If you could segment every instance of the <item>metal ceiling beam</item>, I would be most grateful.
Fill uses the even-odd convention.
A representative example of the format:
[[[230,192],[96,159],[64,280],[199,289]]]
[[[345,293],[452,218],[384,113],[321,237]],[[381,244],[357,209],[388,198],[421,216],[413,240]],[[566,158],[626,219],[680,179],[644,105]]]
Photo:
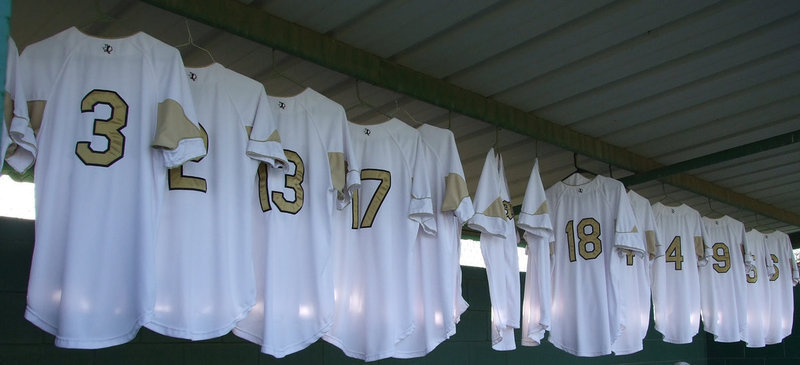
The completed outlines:
[[[627,150],[573,130],[514,107],[420,72],[341,42],[328,35],[321,34],[258,9],[233,0],[143,0],[150,4],[318,64],[322,66],[429,103],[557,146],[627,170],[637,172],[652,170],[663,166],[656,161],[633,153]],[[800,227],[800,216],[724,188],[718,185],[686,175],[674,175],[663,180],[681,188]]]
[[[753,154],[799,142],[800,142],[800,130],[788,133],[739,146],[691,159],[670,165],[618,179],[627,186],[635,185],[684,172]]]

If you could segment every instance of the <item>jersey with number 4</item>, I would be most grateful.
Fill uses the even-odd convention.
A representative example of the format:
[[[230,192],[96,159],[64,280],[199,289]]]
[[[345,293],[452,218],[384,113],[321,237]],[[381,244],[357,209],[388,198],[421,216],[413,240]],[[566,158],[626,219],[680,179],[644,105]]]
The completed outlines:
[[[261,345],[261,351],[276,357],[282,357],[303,349],[321,337],[332,325],[334,304],[333,275],[331,268],[332,218],[337,208],[343,208],[349,201],[350,191],[359,184],[359,165],[354,156],[344,110],[342,106],[311,89],[306,89],[300,94],[290,97],[269,97],[269,103],[273,107],[281,143],[288,163],[284,169],[270,167],[264,163],[259,165],[257,175],[258,196],[251,207],[256,215],[253,225],[254,236],[253,257],[256,287],[256,303],[251,311],[233,330],[236,335]],[[273,130],[266,125],[254,125],[247,148],[248,154],[263,155],[267,145],[274,141]]]
[[[469,227],[481,232],[480,239],[481,251],[486,267],[492,310],[491,314],[492,326],[492,349],[505,351],[515,349],[514,329],[520,327],[520,284],[517,245],[519,238],[513,219],[513,212],[501,155],[496,154],[492,147],[487,154],[475,196],[475,214],[468,222]]]
[[[180,55],[174,48],[143,33],[116,39],[102,39],[85,35],[75,28],[69,29],[27,47],[20,58],[20,75],[30,108],[32,129],[38,128],[36,166],[36,238],[29,284],[26,318],[56,337],[56,345],[65,347],[94,348],[116,345],[132,339],[140,326],[152,318],[154,304],[156,231],[160,205],[167,181],[167,169],[206,154]]]
[[[711,250],[711,256],[707,265],[700,267],[700,287],[703,325],[706,332],[714,334],[714,340],[718,342],[738,342],[744,337],[747,321],[747,309],[745,287],[746,283],[744,279],[746,259],[742,254],[745,237],[744,224],[726,215],[718,219],[702,218],[705,229],[705,243]]]
[[[418,288],[415,274],[419,269],[419,253],[416,249],[416,234],[436,234],[436,229],[427,163],[432,156],[423,143],[419,132],[396,118],[376,125],[349,124],[356,156],[361,164],[361,186],[354,192],[349,217],[339,232],[335,266],[336,308],[334,325],[324,339],[338,347],[348,356],[369,361],[395,356],[398,342],[406,338],[415,328],[415,308]]]
[[[636,219],[623,185],[619,181],[602,176],[597,176],[590,180],[578,174],[574,174],[562,182],[558,182],[546,190],[547,200],[554,229],[553,253],[551,258],[552,276],[551,331],[549,341],[557,347],[577,356],[597,356],[609,354],[624,325],[622,314],[624,310],[621,290],[627,290],[619,285],[620,266],[625,264],[625,249],[632,250],[638,255],[644,255],[644,244],[639,237]]]
[[[701,313],[700,290],[698,266],[706,264],[708,254],[703,238],[703,225],[699,212],[684,204],[674,207],[658,203],[652,205],[658,230],[656,257],[653,262],[651,291],[653,295],[654,317],[656,328],[663,336],[665,342],[681,344],[690,343],[694,335],[698,332]]]
[[[632,250],[625,250],[625,264],[621,267],[620,283],[624,289],[622,301],[625,305],[624,317],[625,327],[611,348],[615,355],[623,355],[637,352],[643,350],[643,340],[648,330],[650,322],[651,297],[650,280],[650,267],[655,256],[656,238],[656,228],[652,208],[649,201],[630,189],[628,196],[637,220],[638,235],[647,248],[647,255],[636,255]]]
[[[775,231],[766,235],[767,262],[772,268],[767,283],[770,300],[770,317],[768,330],[765,343],[770,344],[780,343],[783,339],[791,334],[793,323],[794,301],[793,288],[799,281],[797,262],[795,258],[789,236],[781,231]]]
[[[262,84],[215,63],[203,68],[187,68],[186,71],[208,152],[206,156],[169,170],[156,254],[157,286],[154,317],[147,327],[161,334],[195,340],[201,340],[220,336],[230,331],[255,303],[255,288],[252,264],[252,214],[241,207],[248,207],[257,196],[255,177],[258,161],[247,156],[248,132],[255,127],[273,131],[272,137],[255,157],[274,165],[285,163],[285,156],[281,147],[272,110]]]

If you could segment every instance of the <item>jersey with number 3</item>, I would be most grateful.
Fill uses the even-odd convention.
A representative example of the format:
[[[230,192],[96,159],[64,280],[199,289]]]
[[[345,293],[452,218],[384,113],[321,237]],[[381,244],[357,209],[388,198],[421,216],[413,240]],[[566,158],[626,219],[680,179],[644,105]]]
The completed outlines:
[[[703,238],[703,227],[700,215],[697,211],[684,204],[676,207],[666,206],[659,202],[652,206],[658,230],[656,253],[652,268],[652,283],[651,288],[653,296],[654,316],[656,328],[663,336],[665,342],[681,344],[690,343],[699,328],[701,309],[698,265],[706,265],[708,255]]]
[[[609,354],[624,325],[622,313],[624,308],[620,291],[627,289],[620,286],[618,278],[621,266],[625,264],[625,249],[632,250],[638,255],[645,255],[644,244],[638,234],[636,218],[623,185],[618,181],[601,175],[589,180],[579,174],[574,174],[562,182],[558,182],[546,190],[547,200],[554,229],[553,255],[551,260],[552,272],[551,334],[548,340],[557,347],[577,356],[597,356]]]
[[[94,348],[116,345],[132,339],[140,326],[152,318],[155,279],[154,258],[157,222],[163,194],[166,189],[167,169],[203,155],[205,151],[182,61],[177,50],[143,33],[116,39],[102,39],[85,35],[75,28],[69,29],[27,47],[20,58],[20,75],[31,111],[32,129],[38,125],[36,166],[36,238],[28,291],[27,319],[56,336],[56,345],[65,347]]]
[[[350,191],[359,184],[358,162],[354,157],[344,109],[340,105],[311,89],[307,89],[293,97],[268,97],[274,111],[281,143],[288,163],[285,169],[273,168],[263,163],[257,168],[258,196],[251,207],[256,215],[253,225],[254,236],[253,257],[256,287],[256,303],[251,311],[233,330],[236,335],[261,345],[261,351],[276,357],[282,357],[301,350],[317,340],[331,327],[333,318],[333,274],[331,270],[332,214],[349,202]],[[254,125],[248,144],[248,154],[263,154],[265,145],[275,140],[272,129],[265,125]]]
[[[348,356],[369,361],[396,355],[396,344],[408,336],[415,328],[414,307],[417,288],[414,274],[419,268],[416,246],[417,232],[435,235],[436,231],[427,162],[431,155],[423,143],[419,132],[398,119],[392,119],[381,124],[364,126],[351,123],[350,130],[356,155],[361,164],[361,185],[354,194],[348,218],[341,228],[337,243],[335,283],[336,287],[336,309],[334,325],[324,339],[338,347]]]
[[[158,281],[154,317],[147,327],[161,334],[195,340],[201,340],[220,336],[230,331],[255,303],[255,289],[251,250],[252,244],[252,214],[241,207],[248,207],[257,196],[255,177],[258,161],[247,156],[248,133],[253,126],[275,131],[276,124],[262,84],[215,63],[203,68],[190,68],[186,70],[208,152],[206,156],[169,170],[156,255]],[[256,157],[273,165],[285,164],[285,157],[276,132]]]

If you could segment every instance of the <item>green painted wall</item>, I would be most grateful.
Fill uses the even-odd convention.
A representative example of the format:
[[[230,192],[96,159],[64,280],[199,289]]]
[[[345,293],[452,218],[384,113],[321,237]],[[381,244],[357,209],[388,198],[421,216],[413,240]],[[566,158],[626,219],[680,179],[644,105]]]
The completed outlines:
[[[132,343],[101,350],[66,350],[53,347],[53,338],[23,319],[26,289],[34,236],[33,221],[0,218],[0,364],[263,364],[357,364],[361,361],[348,358],[335,347],[320,341],[307,349],[283,359],[276,359],[260,353],[257,346],[230,335],[208,341],[192,342],[165,337],[143,329]],[[761,349],[746,349],[743,343],[717,344],[704,332],[696,336],[692,344],[675,345],[662,342],[652,325],[642,352],[625,356],[607,356],[596,358],[577,358],[557,349],[548,343],[536,348],[519,347],[512,352],[497,352],[490,349],[489,312],[490,305],[485,270],[473,268],[464,268],[464,292],[470,306],[457,327],[457,334],[424,358],[407,360],[388,359],[375,364],[633,364],[673,364],[679,360],[695,364],[800,364],[800,335],[791,336],[781,344],[768,346]],[[800,330],[796,319],[794,329]]]

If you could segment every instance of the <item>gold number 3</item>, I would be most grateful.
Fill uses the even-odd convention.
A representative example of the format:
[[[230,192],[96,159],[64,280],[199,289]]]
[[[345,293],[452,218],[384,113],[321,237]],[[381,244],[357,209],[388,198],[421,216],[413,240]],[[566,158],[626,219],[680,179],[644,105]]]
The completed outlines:
[[[106,150],[96,150],[92,148],[90,141],[77,141],[75,152],[79,159],[86,165],[108,167],[123,157],[125,144],[125,137],[120,131],[127,125],[128,106],[125,102],[116,92],[112,91],[95,89],[90,92],[82,99],[81,108],[81,113],[94,112],[97,104],[106,104],[111,110],[109,119],[94,119],[93,135],[104,136],[108,141]]]

